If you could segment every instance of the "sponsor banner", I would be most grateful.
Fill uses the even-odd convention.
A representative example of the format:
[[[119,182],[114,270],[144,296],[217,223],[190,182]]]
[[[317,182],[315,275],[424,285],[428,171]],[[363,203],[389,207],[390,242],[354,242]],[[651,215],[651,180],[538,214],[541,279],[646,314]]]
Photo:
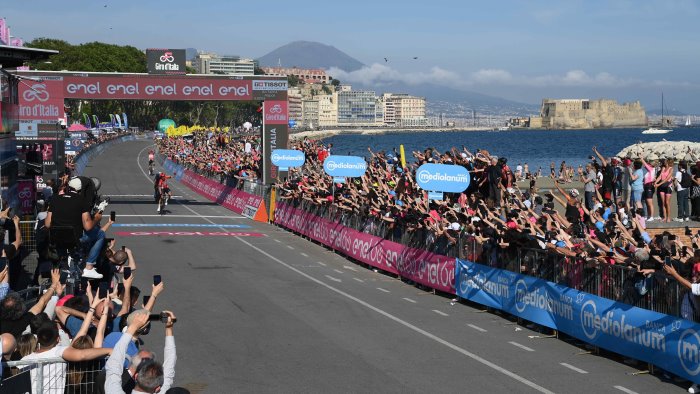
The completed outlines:
[[[99,99],[171,100],[252,100],[251,80],[194,78],[188,77],[174,77],[140,76],[136,77],[120,76],[91,76],[87,73],[85,76],[73,75],[63,77],[64,94],[66,98]],[[284,124],[288,123],[285,119]]]
[[[288,80],[252,80],[252,89],[255,91],[287,91],[288,87]]]
[[[115,234],[120,237],[137,236],[212,236],[235,237],[262,237],[263,233],[235,232],[190,232],[182,231],[178,232],[166,231],[155,231],[153,232],[143,231],[137,232],[116,232]]]
[[[148,74],[178,74],[182,75],[186,74],[186,49],[146,49],[147,66]]]
[[[396,274],[437,290],[453,294],[455,293],[454,284],[454,258],[435,254],[420,249],[412,248],[377,237],[369,235],[330,221],[296,208],[284,202],[279,202],[275,209],[275,223],[320,242],[357,260],[388,272]]]
[[[19,200],[21,213],[25,215],[32,214],[34,213],[34,203],[36,200],[36,191],[35,184],[34,180],[29,179],[27,180],[17,180],[17,192]]]
[[[296,150],[292,149],[276,149],[272,151],[271,158],[271,163],[279,167],[281,171],[285,171],[289,168],[302,166],[305,162],[305,155],[303,151]]]
[[[470,183],[470,175],[467,169],[461,166],[456,165],[436,164],[427,163],[420,166],[416,172],[416,179],[419,186],[424,190],[444,192],[459,193],[467,189]]]
[[[246,210],[247,206],[259,207],[263,197],[250,194],[246,192],[230,187],[196,174],[189,170],[184,170],[181,182],[200,195],[239,214],[243,214]],[[166,159],[164,167],[169,168],[165,165],[173,165],[171,161]],[[174,165],[176,167],[180,166]]]
[[[19,89],[18,93],[19,97],[19,120],[33,120],[46,121],[54,124],[65,117],[64,106],[63,83],[63,77],[46,76],[35,80],[25,80],[18,85]]]
[[[30,120],[24,120],[19,122],[19,130],[15,134],[16,139],[20,140],[23,139],[36,139],[38,136],[38,122]]]
[[[560,331],[586,342],[628,357],[651,363],[665,370],[688,379],[696,383],[700,383],[700,325],[680,318],[659,313],[617,302],[536,278],[457,259],[455,274],[457,296],[505,311],[513,315]]]
[[[264,122],[263,129],[263,142],[262,146],[263,168],[263,182],[266,184],[272,184],[279,176],[279,171],[278,167],[271,163],[271,153],[278,148],[283,149],[287,149],[288,135],[288,129],[286,124],[271,124]]]
[[[347,156],[331,155],[326,158],[323,163],[323,167],[326,174],[335,177],[361,177],[366,172],[367,165],[363,157],[355,156]]]
[[[432,200],[441,201],[444,199],[444,194],[441,192],[434,192],[430,191],[429,193],[428,191],[428,198]]]
[[[127,129],[128,129],[128,120],[127,115],[126,113],[122,113],[123,120],[124,124],[124,128]]]
[[[266,124],[277,125],[288,125],[288,104],[286,100],[282,101],[276,100],[269,100],[264,102],[264,120]]]

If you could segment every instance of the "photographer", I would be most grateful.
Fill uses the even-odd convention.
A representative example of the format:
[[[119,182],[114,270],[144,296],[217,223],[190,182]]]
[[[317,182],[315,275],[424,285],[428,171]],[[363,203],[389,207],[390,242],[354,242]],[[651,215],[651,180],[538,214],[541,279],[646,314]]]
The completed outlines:
[[[80,178],[74,177],[68,183],[66,193],[54,197],[45,220],[45,227],[49,229],[53,227],[73,227],[74,236],[82,242],[90,244],[90,249],[82,276],[91,279],[99,279],[103,277],[93,268],[103,246],[105,234],[100,228],[99,224],[102,217],[102,212],[107,205],[106,200],[100,203],[94,217],[90,216],[93,201],[83,196],[79,193],[83,188],[83,183]]]
[[[173,331],[173,326],[177,319],[171,311],[164,311],[160,316],[161,320],[165,325],[165,337],[164,360],[162,365],[153,359],[143,358],[134,370],[133,379],[136,384],[132,393],[147,393],[166,392],[173,384],[177,357]],[[129,319],[129,324],[126,331],[117,342],[105,367],[106,373],[105,393],[110,394],[121,394],[126,393],[122,387],[122,374],[127,348],[132,341],[132,338],[140,332],[148,325],[151,319],[147,310],[139,310],[132,313]]]

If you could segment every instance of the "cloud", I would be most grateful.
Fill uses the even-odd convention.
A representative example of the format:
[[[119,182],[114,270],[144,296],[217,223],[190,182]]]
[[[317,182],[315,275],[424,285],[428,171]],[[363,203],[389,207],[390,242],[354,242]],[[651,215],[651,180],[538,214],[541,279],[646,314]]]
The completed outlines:
[[[463,75],[436,66],[425,72],[402,72],[384,64],[376,63],[356,71],[348,72],[335,68],[328,70],[329,74],[345,83],[379,87],[397,83],[410,85],[431,84],[463,89],[477,87],[500,86],[543,88],[562,87],[601,88],[615,88],[661,86],[672,86],[693,87],[698,85],[687,82],[655,81],[645,81],[640,79],[619,77],[608,72],[601,72],[594,74],[578,69],[567,71],[561,74],[525,75],[518,75],[503,69],[482,69]]]

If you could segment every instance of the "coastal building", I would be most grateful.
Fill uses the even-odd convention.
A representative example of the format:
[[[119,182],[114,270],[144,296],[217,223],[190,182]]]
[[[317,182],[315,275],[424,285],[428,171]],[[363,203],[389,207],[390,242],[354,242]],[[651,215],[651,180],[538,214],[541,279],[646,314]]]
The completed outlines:
[[[307,128],[313,129],[319,126],[319,99],[311,99],[309,100],[302,100],[302,127]]]
[[[404,127],[427,126],[429,123],[426,116],[425,103],[425,98],[413,96],[406,94],[402,94],[384,93],[381,98],[381,102],[384,114],[384,125],[391,127]]]
[[[314,98],[318,100],[318,126],[323,128],[332,127],[336,127],[338,124],[338,93],[332,93],[334,94],[323,95],[319,95]]]
[[[598,100],[578,99],[543,99],[539,119],[531,116],[529,128],[568,129],[583,129],[617,127],[628,127],[645,126],[647,122],[647,116],[639,101],[628,103],[619,104],[614,100],[602,99]]]
[[[338,126],[376,126],[378,115],[382,113],[381,109],[377,110],[377,105],[379,101],[376,96],[374,91],[341,91],[337,93],[338,99],[337,103],[338,109],[338,113],[337,120]]]
[[[262,69],[266,75],[287,76],[291,75],[296,77],[301,81],[307,84],[317,84],[330,83],[331,77],[322,69],[307,69],[294,67],[290,68],[278,67],[264,67]]]
[[[288,102],[288,119],[293,120],[299,124],[301,124],[303,119],[302,112],[302,98],[300,89],[297,87],[288,88],[287,100]]]
[[[192,65],[199,74],[206,74],[245,75],[253,75],[257,64],[255,60],[228,55],[220,56],[214,53],[198,52],[196,56],[192,61]]]

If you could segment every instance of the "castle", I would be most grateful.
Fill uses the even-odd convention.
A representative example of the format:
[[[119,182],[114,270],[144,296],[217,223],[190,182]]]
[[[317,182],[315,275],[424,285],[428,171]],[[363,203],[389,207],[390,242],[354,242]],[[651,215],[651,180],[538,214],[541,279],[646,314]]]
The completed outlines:
[[[529,127],[534,128],[561,129],[580,129],[626,127],[647,126],[648,120],[645,111],[639,101],[628,103],[619,104],[614,100],[602,99],[598,100],[578,99],[543,99],[540,116],[530,118]]]

